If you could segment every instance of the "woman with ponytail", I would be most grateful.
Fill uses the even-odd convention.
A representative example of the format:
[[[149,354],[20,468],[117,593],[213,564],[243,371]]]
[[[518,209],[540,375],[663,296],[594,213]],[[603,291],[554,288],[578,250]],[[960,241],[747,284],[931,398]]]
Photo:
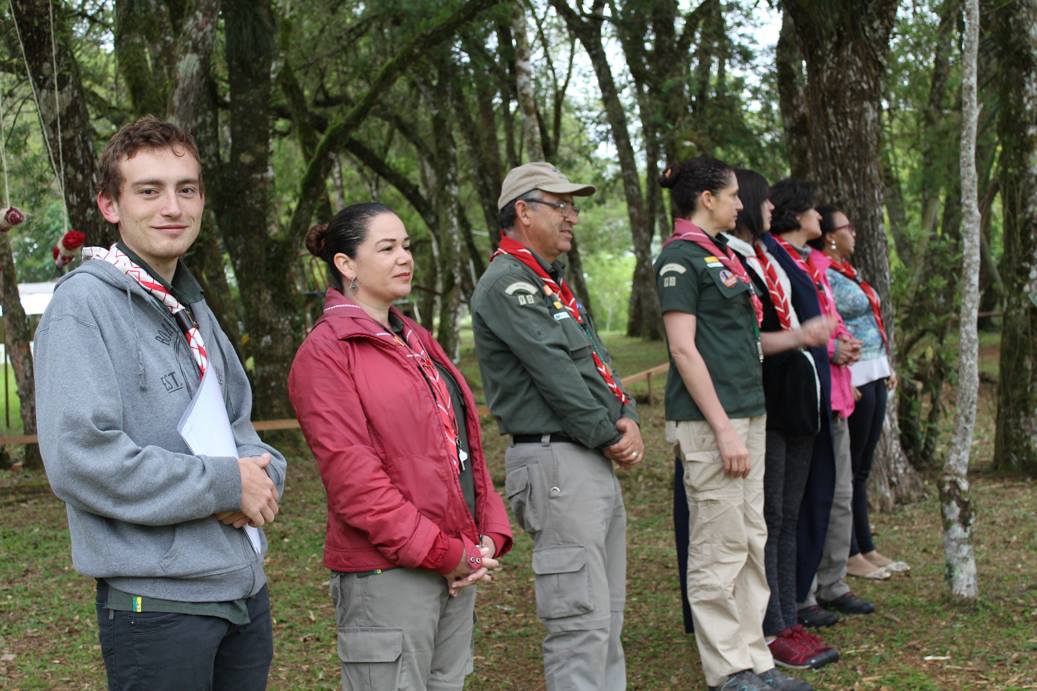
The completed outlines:
[[[330,281],[322,315],[296,354],[289,377],[289,393],[301,427],[318,464],[328,497],[324,563],[331,571],[331,594],[335,607],[343,688],[377,691],[416,687],[460,690],[470,669],[475,583],[488,580],[500,557],[511,548],[511,532],[503,502],[493,487],[483,456],[476,405],[465,379],[427,331],[400,313],[392,304],[411,293],[413,265],[407,232],[398,216],[378,203],[351,205],[307,235],[307,249],[328,264]]]
[[[767,534],[763,513],[764,444],[766,417],[761,365],[763,356],[759,327],[764,309],[747,272],[721,233],[733,229],[742,206],[733,169],[716,159],[701,156],[667,168],[659,183],[670,190],[677,217],[673,235],[667,240],[655,266],[670,359],[666,390],[667,439],[674,442],[684,467],[684,482],[690,516],[687,589],[704,676],[710,688],[756,691],[766,689],[810,689],[809,685],[778,673],[763,635],[762,622],[769,595],[764,564],[764,550]]]

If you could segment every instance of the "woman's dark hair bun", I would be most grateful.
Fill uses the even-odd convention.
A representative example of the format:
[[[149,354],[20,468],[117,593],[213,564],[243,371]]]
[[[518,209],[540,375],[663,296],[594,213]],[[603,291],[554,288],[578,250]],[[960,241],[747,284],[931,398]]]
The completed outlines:
[[[311,227],[307,233],[305,239],[305,244],[309,252],[314,256],[320,258],[324,258],[328,225],[327,223],[320,223]]]
[[[663,170],[658,179],[658,184],[664,188],[672,188],[677,182],[679,175],[679,166],[669,165]]]
[[[718,192],[729,184],[734,171],[726,163],[707,156],[700,156],[677,163],[670,163],[659,177],[658,182],[661,187],[670,189],[671,199],[681,217],[687,217],[696,209],[698,198],[704,191]]]

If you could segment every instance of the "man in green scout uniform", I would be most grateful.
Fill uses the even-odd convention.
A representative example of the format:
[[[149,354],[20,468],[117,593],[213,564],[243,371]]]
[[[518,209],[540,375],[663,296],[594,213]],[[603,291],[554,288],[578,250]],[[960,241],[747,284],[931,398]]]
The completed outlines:
[[[502,241],[473,295],[472,308],[476,350],[488,402],[502,432],[513,437],[506,454],[506,491],[516,518],[535,541],[532,564],[536,579],[537,614],[548,631],[542,645],[547,689],[625,689],[625,661],[620,639],[625,595],[625,552],[626,512],[612,462],[628,467],[642,460],[644,451],[634,404],[612,372],[610,358],[585,311],[566,285],[558,258],[570,248],[579,213],[572,197],[594,194],[594,186],[572,183],[550,163],[538,162],[517,167],[506,175],[499,200]]]
[[[53,492],[66,503],[74,568],[97,581],[96,608],[101,649],[110,689],[209,689],[264,690],[272,655],[272,624],[263,560],[267,544],[258,528],[275,520],[287,464],[282,455],[261,441],[250,422],[251,392],[244,369],[182,258],[198,236],[204,208],[204,189],[197,149],[190,135],[178,127],[149,116],[121,128],[102,153],[98,206],[104,218],[118,228],[120,240],[109,248],[85,248],[90,260],[60,280],[36,334],[35,357],[40,450]],[[194,454],[177,427],[204,379],[217,387],[211,402],[225,405],[234,449],[219,455]]]

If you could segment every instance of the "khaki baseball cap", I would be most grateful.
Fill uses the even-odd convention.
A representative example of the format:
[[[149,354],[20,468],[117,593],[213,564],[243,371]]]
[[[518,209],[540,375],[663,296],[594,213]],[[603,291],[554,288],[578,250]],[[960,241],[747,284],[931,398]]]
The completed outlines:
[[[578,196],[590,196],[596,191],[593,185],[573,183],[552,164],[545,162],[531,162],[512,169],[504,179],[498,201],[499,210],[522,195],[536,189],[555,194],[570,194]]]

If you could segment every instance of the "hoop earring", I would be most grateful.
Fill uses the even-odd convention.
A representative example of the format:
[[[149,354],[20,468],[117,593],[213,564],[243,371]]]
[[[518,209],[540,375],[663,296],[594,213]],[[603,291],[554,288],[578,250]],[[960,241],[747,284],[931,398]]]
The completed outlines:
[[[351,279],[349,284],[349,288],[351,292],[356,293],[358,290],[358,283],[356,277]]]

